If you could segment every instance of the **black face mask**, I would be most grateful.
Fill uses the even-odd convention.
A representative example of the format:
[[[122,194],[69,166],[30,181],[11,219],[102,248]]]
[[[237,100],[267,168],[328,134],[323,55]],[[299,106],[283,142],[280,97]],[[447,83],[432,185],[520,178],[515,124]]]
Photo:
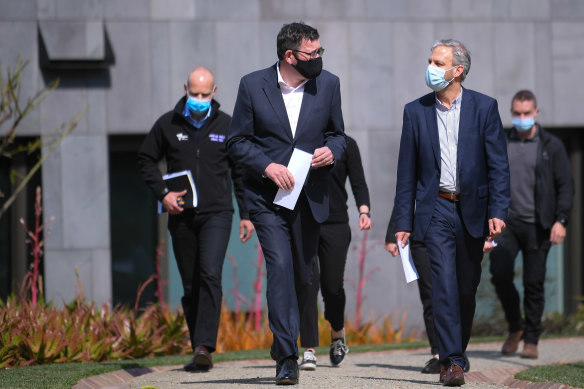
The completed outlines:
[[[297,63],[296,65],[292,65],[302,76],[308,79],[313,79],[317,77],[321,73],[323,64],[322,61],[322,57],[319,57],[308,60],[301,60],[296,57]]]

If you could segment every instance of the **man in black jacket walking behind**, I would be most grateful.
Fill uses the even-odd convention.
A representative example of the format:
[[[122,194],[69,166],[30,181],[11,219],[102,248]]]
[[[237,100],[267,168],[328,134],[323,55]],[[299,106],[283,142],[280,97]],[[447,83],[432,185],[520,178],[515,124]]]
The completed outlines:
[[[509,335],[502,348],[502,354],[512,354],[517,350],[520,340],[524,338],[524,347],[521,358],[538,358],[537,344],[542,331],[541,321],[544,309],[544,284],[546,272],[546,259],[551,245],[563,243],[573,199],[574,189],[567,152],[562,142],[556,137],[548,133],[535,121],[539,112],[535,96],[531,91],[521,90],[513,97],[511,110],[514,128],[507,132],[508,152],[511,181],[511,200],[506,231],[496,240],[497,244],[490,256],[490,265],[491,279],[503,308],[509,327]],[[519,294],[513,283],[515,259],[520,249],[523,255],[524,319],[522,318]]]
[[[226,147],[231,117],[219,109],[219,103],[213,99],[217,90],[212,72],[205,67],[198,67],[191,72],[184,87],[185,93],[173,110],[161,116],[155,123],[139,151],[139,162],[144,180],[169,214],[168,226],[172,239],[172,244],[182,281],[184,292],[182,304],[194,353],[193,359],[183,367],[187,371],[211,369],[213,365],[211,353],[215,351],[222,299],[221,274],[230,234],[233,212],[231,182],[229,175],[230,166],[240,212],[240,237],[243,243],[250,238],[254,229],[243,204],[243,186],[240,168],[231,166]],[[181,208],[181,198],[187,191],[175,192],[168,190],[157,165],[162,158],[166,159],[168,173],[190,170],[194,180],[198,199],[197,208]]]

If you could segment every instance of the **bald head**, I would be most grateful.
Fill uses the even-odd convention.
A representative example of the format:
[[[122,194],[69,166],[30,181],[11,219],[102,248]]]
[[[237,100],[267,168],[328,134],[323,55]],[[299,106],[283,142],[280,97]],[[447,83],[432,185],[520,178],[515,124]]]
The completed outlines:
[[[214,77],[212,72],[207,67],[197,67],[189,74],[187,82],[184,86],[185,90],[185,94],[201,99],[207,100],[214,97],[217,89],[216,85],[214,83]]]

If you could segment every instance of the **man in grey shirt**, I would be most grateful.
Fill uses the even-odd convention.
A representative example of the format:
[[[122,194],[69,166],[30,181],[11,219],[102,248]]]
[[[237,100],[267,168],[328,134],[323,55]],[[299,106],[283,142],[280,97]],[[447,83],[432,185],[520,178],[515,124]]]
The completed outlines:
[[[498,244],[490,256],[490,265],[491,279],[503,308],[509,327],[509,335],[502,348],[502,354],[512,354],[516,352],[520,340],[524,338],[524,347],[521,358],[538,358],[537,344],[542,331],[541,319],[544,311],[544,285],[546,270],[546,259],[551,245],[562,243],[566,234],[566,227],[573,199],[574,189],[567,152],[562,142],[556,137],[548,133],[535,121],[539,112],[535,96],[531,91],[523,90],[516,93],[512,101],[513,128],[507,134],[508,149],[511,183],[511,198],[507,229],[497,240]],[[522,317],[519,294],[513,283],[515,260],[520,249],[523,255],[524,317]]]

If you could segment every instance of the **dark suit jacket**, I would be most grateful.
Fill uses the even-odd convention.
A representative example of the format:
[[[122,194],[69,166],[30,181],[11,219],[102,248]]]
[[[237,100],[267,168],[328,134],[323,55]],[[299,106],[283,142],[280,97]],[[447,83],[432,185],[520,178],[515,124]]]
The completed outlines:
[[[316,79],[310,80],[306,83],[296,132],[293,138],[280,87],[278,83],[276,64],[269,68],[251,73],[241,79],[231,124],[228,145],[229,152],[235,163],[240,163],[248,168],[244,176],[245,194],[245,202],[249,213],[271,207],[278,189],[271,179],[264,176],[265,168],[273,162],[287,166],[295,147],[311,154],[317,148],[328,146],[336,159],[340,159],[345,147],[344,127],[341,108],[340,85],[339,78],[324,70]],[[316,222],[323,222],[327,219],[329,211],[328,194],[328,185],[329,167],[311,168],[303,188]]]
[[[510,197],[509,171],[505,136],[495,99],[463,87],[457,153],[457,164],[462,218],[468,232],[475,238],[488,236],[488,219],[495,218],[506,220]],[[435,102],[435,93],[432,92],[406,105],[404,109],[403,126],[400,147],[397,178],[395,207],[396,231],[413,231],[413,240],[423,240],[433,212],[439,188],[441,161]]]

